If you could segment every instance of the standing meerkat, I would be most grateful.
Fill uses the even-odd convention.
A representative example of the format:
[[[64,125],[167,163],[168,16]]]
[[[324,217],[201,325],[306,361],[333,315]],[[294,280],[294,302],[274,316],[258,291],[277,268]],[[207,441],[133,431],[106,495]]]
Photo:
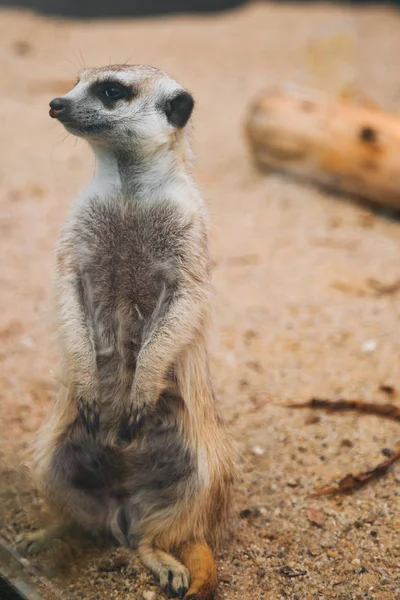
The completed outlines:
[[[58,245],[56,267],[56,301],[63,362],[62,383],[50,418],[37,437],[36,460],[37,472],[46,500],[60,517],[52,529],[37,531],[19,542],[21,551],[35,553],[58,536],[65,524],[74,523],[89,532],[108,532],[120,543],[137,549],[144,564],[153,572],[166,592],[187,599],[211,599],[217,586],[216,567],[211,548],[217,546],[225,527],[235,473],[232,447],[216,407],[210,376],[206,345],[210,306],[210,270],[205,203],[190,174],[187,126],[194,104],[192,96],[164,72],[150,66],[114,66],[84,70],[72,91],[50,103],[50,116],[60,121],[70,133],[88,140],[96,156],[96,171],[90,186],[77,198]]]

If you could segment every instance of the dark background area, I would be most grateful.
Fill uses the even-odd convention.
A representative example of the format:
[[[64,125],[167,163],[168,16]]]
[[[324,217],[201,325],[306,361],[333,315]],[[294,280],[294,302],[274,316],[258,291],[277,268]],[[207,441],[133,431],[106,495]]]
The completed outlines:
[[[64,16],[93,17],[162,15],[174,13],[203,12],[212,12],[235,7],[245,3],[243,0],[0,0],[0,5],[30,8],[42,13]]]
[[[22,7],[31,9],[41,13],[53,15],[76,17],[92,18],[118,16],[142,16],[161,15],[177,13],[197,13],[221,11],[241,5],[246,4],[246,0],[0,0],[0,5],[12,7]],[[371,0],[350,0],[341,4],[372,4]],[[385,3],[399,5],[400,0],[393,0]],[[305,4],[313,3],[305,0]],[[297,0],[300,5],[302,0]],[[379,5],[385,2],[378,2]]]

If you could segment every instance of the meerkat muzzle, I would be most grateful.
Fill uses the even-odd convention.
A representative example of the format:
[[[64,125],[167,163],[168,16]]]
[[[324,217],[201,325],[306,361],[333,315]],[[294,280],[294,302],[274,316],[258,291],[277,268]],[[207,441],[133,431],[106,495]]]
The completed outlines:
[[[50,108],[49,113],[50,117],[54,118],[58,118],[61,114],[65,112],[66,108],[66,102],[61,98],[54,98],[50,103]]]

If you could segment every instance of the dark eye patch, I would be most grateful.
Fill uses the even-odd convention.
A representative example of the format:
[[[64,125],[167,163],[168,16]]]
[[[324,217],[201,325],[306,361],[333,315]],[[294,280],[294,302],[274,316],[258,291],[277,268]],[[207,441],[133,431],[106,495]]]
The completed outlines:
[[[130,86],[121,84],[120,82],[112,81],[104,81],[102,82],[94,83],[90,88],[91,93],[97,98],[101,100],[106,107],[112,107],[120,100],[131,100],[133,96],[133,88]]]

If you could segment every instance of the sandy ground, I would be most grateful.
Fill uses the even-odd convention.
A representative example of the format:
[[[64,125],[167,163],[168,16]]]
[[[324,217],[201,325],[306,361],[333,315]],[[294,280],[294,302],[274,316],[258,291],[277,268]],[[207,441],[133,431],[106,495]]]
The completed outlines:
[[[370,467],[383,459],[381,449],[393,447],[400,433],[398,424],[368,416],[322,414],[311,420],[309,411],[295,411],[284,406],[313,396],[388,401],[378,386],[397,385],[400,354],[399,295],[378,295],[368,283],[372,278],[389,284],[400,278],[400,223],[393,218],[275,174],[263,175],[254,172],[243,135],[243,121],[250,98],[270,81],[312,82],[305,55],[307,43],[329,19],[350,18],[357,32],[357,85],[382,105],[397,111],[400,101],[400,74],[398,70],[400,14],[391,9],[369,7],[352,11],[330,5],[305,7],[264,3],[212,17],[88,23],[58,21],[5,10],[0,12],[1,99],[0,194],[0,287],[0,397],[1,449],[5,470],[1,476],[0,503],[1,535],[12,542],[17,534],[32,527],[40,506],[28,478],[12,469],[26,461],[24,453],[50,405],[55,384],[52,372],[57,360],[51,308],[52,249],[73,196],[90,175],[94,162],[86,145],[69,137],[47,115],[48,100],[66,90],[80,66],[129,61],[151,63],[168,71],[195,93],[196,100],[194,147],[197,158],[196,176],[207,196],[212,217],[212,250],[214,258],[215,314],[212,367],[223,414],[229,424],[242,460],[243,477],[236,493],[231,536],[219,558],[221,596],[229,600],[400,599],[400,555],[399,468],[393,468],[386,477],[349,497],[309,499],[308,492],[347,473]],[[142,598],[142,591],[158,591],[151,577],[130,552],[90,546],[76,551],[68,570],[66,559],[35,562],[67,599]],[[320,529],[306,518],[308,507],[324,512],[325,521]],[[61,597],[59,593],[43,589],[46,597]]]

